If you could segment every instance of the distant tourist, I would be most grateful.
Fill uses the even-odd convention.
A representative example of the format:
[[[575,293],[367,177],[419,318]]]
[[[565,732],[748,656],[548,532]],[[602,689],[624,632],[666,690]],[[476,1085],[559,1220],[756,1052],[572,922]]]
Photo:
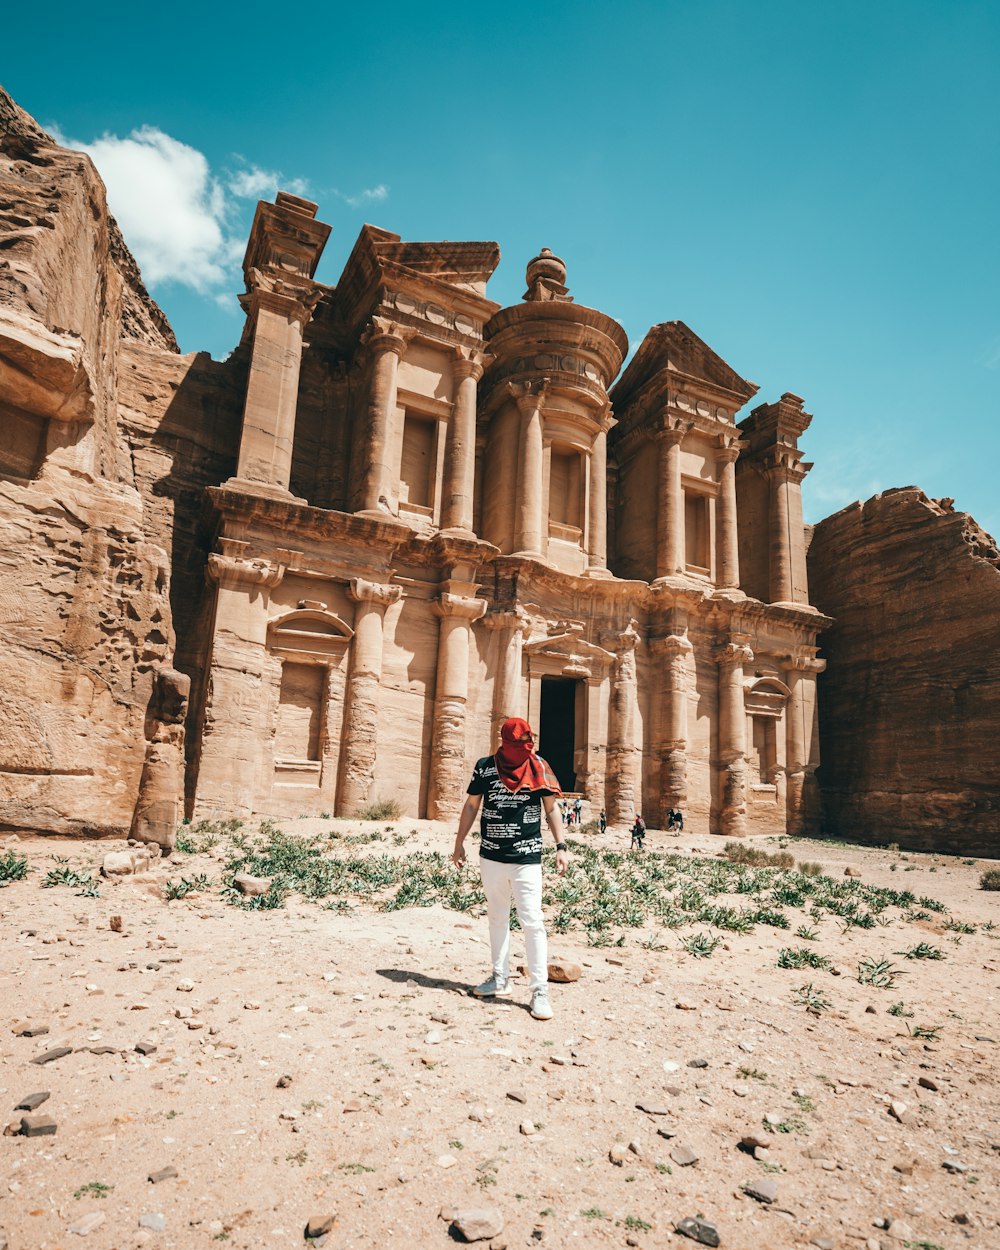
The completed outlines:
[[[602,834],[606,833],[607,823],[606,811],[602,808],[599,814],[598,822],[599,826],[599,832]]]
[[[562,790],[549,764],[535,753],[533,732],[526,721],[513,717],[502,724],[500,750],[477,761],[459,819],[452,858],[457,868],[466,862],[464,844],[485,795],[481,822],[480,867],[487,904],[492,966],[492,975],[472,991],[478,997],[510,997],[509,973],[510,941],[509,917],[512,895],[524,936],[529,978],[531,1016],[542,1021],[553,1017],[547,986],[548,976],[547,943],[542,906],[542,810],[556,844],[556,870],[562,876],[569,862],[555,803]]]
[[[677,837],[683,830],[684,817],[680,809],[675,809],[671,808],[668,814],[667,825],[667,832],[673,832]]]
[[[633,824],[631,828],[631,849],[640,851],[644,849],[644,840],[646,832],[646,826],[640,813],[636,813]]]
[[[582,800],[578,797],[574,800],[573,807],[573,813],[574,823],[578,829],[581,825],[582,811]]]

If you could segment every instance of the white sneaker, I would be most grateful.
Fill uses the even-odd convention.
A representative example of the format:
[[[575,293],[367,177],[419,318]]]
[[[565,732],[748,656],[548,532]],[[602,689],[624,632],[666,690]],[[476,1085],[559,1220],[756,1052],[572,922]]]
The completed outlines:
[[[510,997],[512,992],[509,981],[494,973],[487,980],[473,988],[473,994],[478,997]]]
[[[534,1019],[549,1020],[553,1018],[553,1012],[550,1002],[547,989],[540,986],[533,991],[531,1000],[530,1013]]]

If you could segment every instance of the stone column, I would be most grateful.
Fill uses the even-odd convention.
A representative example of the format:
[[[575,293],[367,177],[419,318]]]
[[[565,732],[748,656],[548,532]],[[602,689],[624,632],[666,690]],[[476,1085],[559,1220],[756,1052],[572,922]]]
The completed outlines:
[[[658,579],[684,572],[684,501],[681,480],[681,445],[686,429],[681,427],[668,427],[660,430],[656,436],[658,444],[658,480],[656,550],[655,570]]]
[[[544,492],[543,469],[544,456],[542,410],[548,382],[546,378],[541,384],[519,384],[511,388],[521,416],[515,516],[515,554],[544,556],[546,552],[542,503]]]
[[[370,799],[377,751],[379,708],[379,690],[382,671],[384,614],[386,607],[400,600],[402,589],[397,586],[382,585],[352,578],[347,593],[358,605],[355,614],[346,700],[345,723],[341,752],[340,781],[338,788],[337,815],[352,816]]]
[[[770,465],[767,471],[770,496],[769,519],[769,595],[771,603],[790,602],[792,598],[787,467],[782,463]]]
[[[154,685],[146,715],[147,747],[129,837],[144,843],[157,843],[167,854],[175,848],[177,830],[184,808],[185,770],[184,746],[185,726],[191,678],[163,663],[155,667]]]
[[[380,317],[375,317],[363,340],[371,358],[366,430],[364,431],[362,513],[384,520],[391,518],[391,502],[398,491],[395,468],[389,461],[391,450],[395,445],[398,364],[413,333]]]
[[[659,817],[662,827],[666,827],[666,815],[672,809],[686,810],[687,804],[688,696],[687,666],[694,647],[684,633],[675,633],[655,640],[650,644],[654,654],[661,665],[660,740],[658,745],[659,771]]]
[[[283,578],[287,565],[248,557],[248,543],[224,538],[219,540],[222,552],[209,554],[205,577],[216,589],[214,625],[206,695],[198,747],[198,788],[194,818],[247,818],[253,813],[261,776],[264,746],[274,734],[266,692],[269,661],[266,646],[269,593]]]
[[[455,384],[454,410],[448,425],[445,452],[443,502],[440,525],[443,530],[463,536],[473,536],[474,526],[473,504],[474,500],[477,387],[483,373],[483,360],[480,354],[461,349],[457,360],[452,364]]]
[[[617,653],[611,679],[610,718],[606,772],[610,823],[630,823],[642,806],[641,752],[636,743],[637,695],[636,651],[640,636],[633,624],[616,638]]]
[[[816,788],[815,772],[819,762],[815,735],[816,675],[825,669],[827,662],[812,655],[793,655],[786,671],[790,693],[785,712],[786,742],[786,833],[796,835],[813,831],[819,815],[819,803]]]
[[[588,573],[592,576],[607,576],[607,570],[607,434],[615,422],[606,415],[593,442],[589,464],[589,508],[587,544],[588,556]]]
[[[485,625],[497,633],[497,664],[494,681],[491,727],[491,749],[495,749],[499,742],[501,724],[508,718],[518,716],[528,719],[528,710],[523,701],[523,683],[522,668],[523,644],[531,629],[531,622],[523,610],[516,608],[510,611],[490,613],[485,619]]]
[[[742,837],[747,833],[746,718],[744,695],[744,665],[753,661],[753,651],[743,640],[737,639],[719,648],[715,658],[719,666],[718,711],[718,742],[717,765],[722,774],[722,807],[718,832],[729,837]]]
[[[439,638],[435,701],[431,734],[433,744],[428,801],[428,816],[432,819],[447,819],[457,815],[462,804],[466,785],[466,713],[471,623],[481,618],[488,607],[485,600],[443,592],[433,607],[441,620]]]
[[[718,498],[717,527],[717,584],[720,588],[739,589],[739,559],[738,528],[735,464],[741,448],[739,442],[731,442],[715,451],[715,456],[719,469],[720,488]]]
[[[236,475],[226,485],[278,497],[291,497],[289,492],[304,327],[310,318],[321,291],[285,293],[279,280],[272,286],[260,285],[243,298],[252,328],[252,346]]]

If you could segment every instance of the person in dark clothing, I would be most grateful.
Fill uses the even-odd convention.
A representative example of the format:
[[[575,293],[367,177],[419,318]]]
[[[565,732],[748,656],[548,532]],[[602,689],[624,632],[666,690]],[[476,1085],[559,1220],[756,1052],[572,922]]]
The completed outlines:
[[[676,809],[671,812],[672,824],[669,826],[677,836],[683,831],[684,825],[684,818],[681,809]]]
[[[599,827],[599,831],[602,835],[606,832],[607,824],[606,810],[601,809],[598,821]]]
[[[631,828],[631,849],[640,851],[644,849],[644,841],[646,830],[645,824],[640,814],[636,812],[634,822]]]

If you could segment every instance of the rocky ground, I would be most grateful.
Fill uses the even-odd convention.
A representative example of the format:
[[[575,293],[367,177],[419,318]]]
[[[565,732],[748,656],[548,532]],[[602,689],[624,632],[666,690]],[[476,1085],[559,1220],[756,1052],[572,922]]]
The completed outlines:
[[[479,1003],[466,991],[489,967],[484,919],[439,905],[380,911],[379,900],[289,897],[283,909],[243,911],[220,896],[226,839],[157,864],[150,872],[80,887],[115,844],[10,838],[1,850],[28,857],[28,875],[2,888],[0,1087],[8,1130],[0,1143],[0,1245],[15,1250],[302,1246],[307,1224],[327,1250],[379,1245],[447,1246],[467,1234],[490,1246],[691,1246],[677,1225],[734,1250],[822,1247],[884,1250],[1000,1247],[998,1054],[999,895],[977,889],[985,863],[791,842],[796,859],[820,860],[834,882],[852,867],[863,881],[938,901],[947,911],[889,908],[867,930],[787,905],[788,930],[759,923],[747,934],[697,924],[671,929],[656,922],[598,932],[594,947],[580,928],[551,938],[551,952],[581,965],[579,981],[552,986],[554,1021],[531,1019],[524,987],[507,1003]],[[291,834],[332,836],[329,853],[410,855],[422,848],[451,849],[447,827],[403,820],[391,827],[305,820],[285,824]],[[650,834],[647,850],[674,852],[702,875],[720,840]],[[891,987],[858,982],[864,958],[892,964]],[[814,951],[819,967],[777,967],[780,949]],[[701,933],[712,952],[697,958],[681,942]],[[168,902],[165,895],[202,874],[199,890]],[[626,839],[612,830],[593,844],[621,849]],[[943,958],[906,958],[921,942]],[[41,886],[51,871],[78,882]]]

